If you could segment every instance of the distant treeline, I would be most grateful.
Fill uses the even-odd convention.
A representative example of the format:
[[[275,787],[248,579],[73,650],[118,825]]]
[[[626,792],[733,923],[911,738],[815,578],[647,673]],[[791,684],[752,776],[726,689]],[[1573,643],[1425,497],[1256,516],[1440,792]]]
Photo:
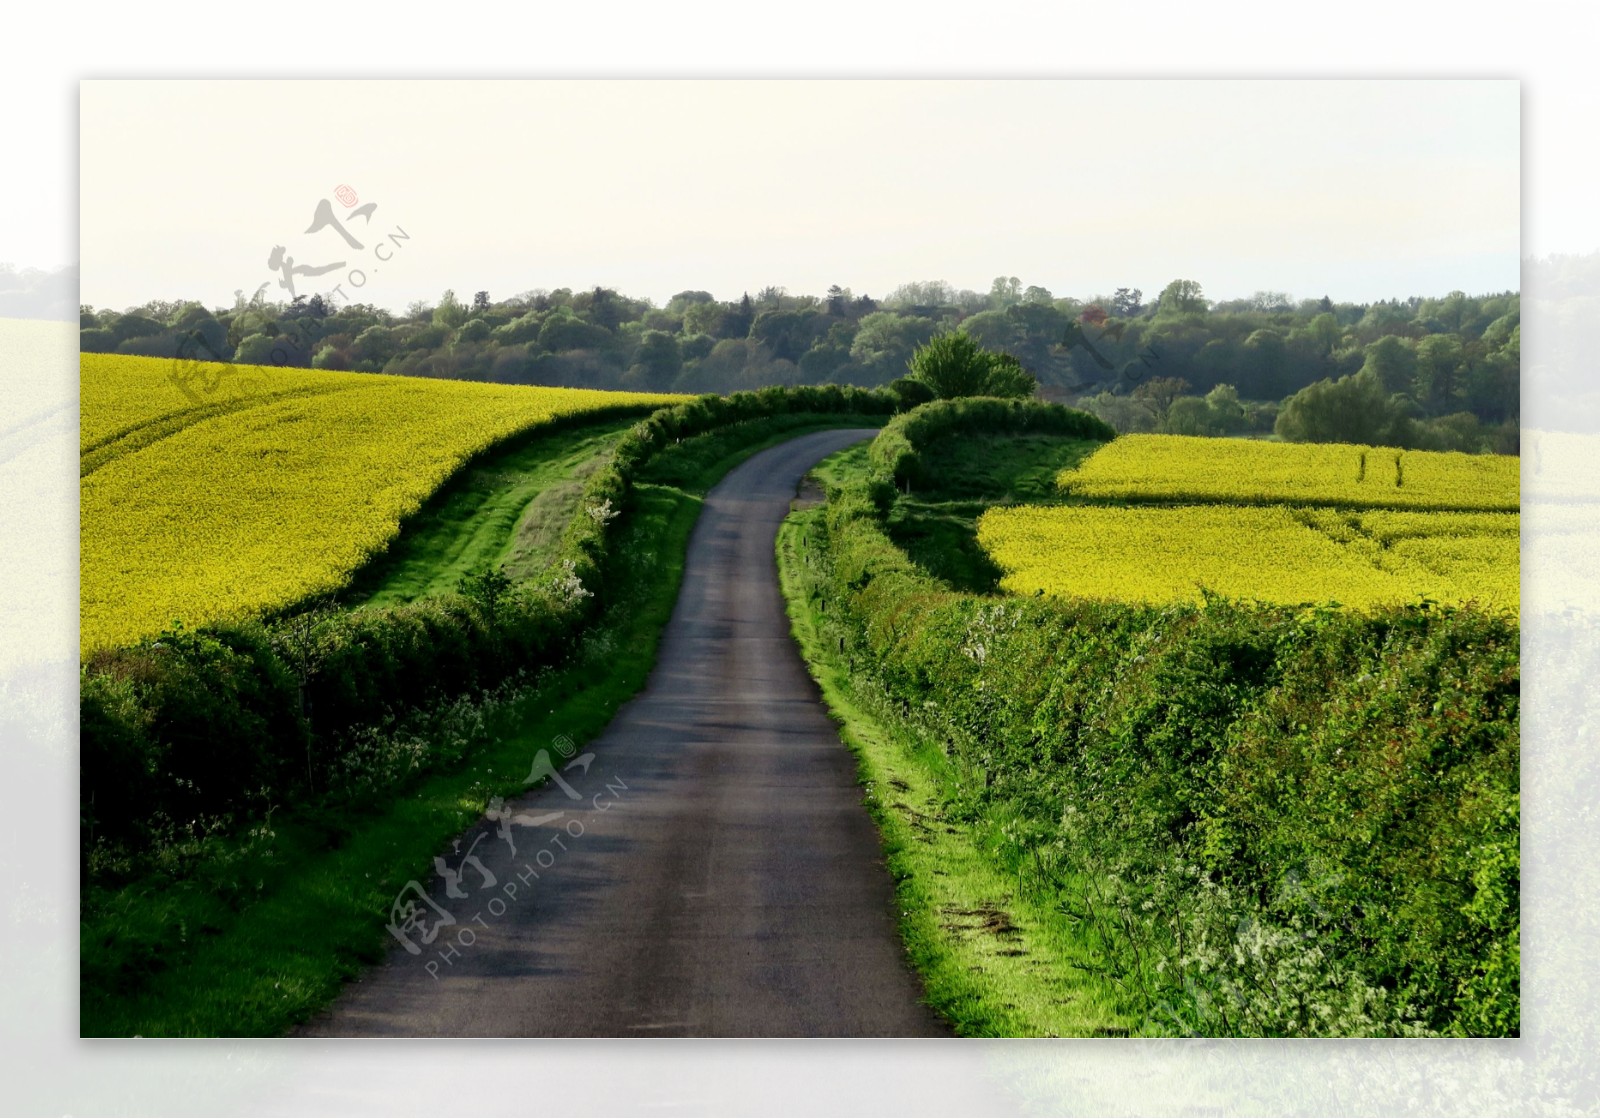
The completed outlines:
[[[10,263],[0,263],[0,318],[70,321],[74,307],[78,305],[79,270],[76,264],[50,271],[31,267],[20,268]]]
[[[1088,299],[1066,298],[1003,276],[985,294],[935,282],[902,285],[880,301],[835,285],[822,296],[792,295],[775,286],[725,302],[704,291],[680,291],[663,307],[604,288],[537,290],[498,301],[483,291],[464,301],[449,291],[434,305],[418,302],[399,315],[365,303],[336,306],[320,294],[277,303],[239,297],[230,309],[161,300],[122,312],[80,308],[82,350],[517,383],[700,393],[811,383],[881,386],[905,374],[913,350],[941,332],[963,329],[984,347],[1013,354],[1039,381],[1041,396],[1077,403],[1120,429],[1203,434],[1270,432],[1292,439],[1338,439],[1446,449],[1515,451],[1519,411],[1520,296],[1515,292],[1346,304],[1263,291],[1247,299],[1211,302],[1194,280],[1175,280],[1153,299],[1127,287]]]

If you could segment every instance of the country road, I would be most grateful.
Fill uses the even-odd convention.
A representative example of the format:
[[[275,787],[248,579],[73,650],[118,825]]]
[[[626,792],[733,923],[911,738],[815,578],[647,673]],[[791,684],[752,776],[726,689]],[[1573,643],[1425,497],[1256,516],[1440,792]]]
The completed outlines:
[[[347,987],[329,1011],[302,1027],[303,1036],[935,1036],[949,1031],[925,1005],[896,933],[891,881],[855,775],[855,761],[840,741],[791,638],[774,566],[774,537],[804,472],[826,455],[871,436],[869,429],[811,433],[762,452],[735,468],[710,492],[689,544],[682,588],[647,685],[596,739],[578,749],[553,743],[543,757],[561,776],[471,830],[442,864],[454,882],[437,876],[396,915],[397,939],[387,959]]]

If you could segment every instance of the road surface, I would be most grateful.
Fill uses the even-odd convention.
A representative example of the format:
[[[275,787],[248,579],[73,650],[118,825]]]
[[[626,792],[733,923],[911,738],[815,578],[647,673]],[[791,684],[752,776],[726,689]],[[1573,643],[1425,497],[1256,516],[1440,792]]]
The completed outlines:
[[[854,758],[842,745],[791,638],[775,570],[774,539],[801,477],[819,460],[874,433],[852,430],[811,433],[757,454],[733,470],[709,493],[690,542],[683,584],[647,685],[591,744],[553,744],[544,757],[562,778],[506,806],[444,854],[445,877],[418,884],[393,916],[394,950],[300,1032],[309,1036],[931,1036],[949,1031],[921,1001],[921,986],[904,959],[878,835],[862,803]]]

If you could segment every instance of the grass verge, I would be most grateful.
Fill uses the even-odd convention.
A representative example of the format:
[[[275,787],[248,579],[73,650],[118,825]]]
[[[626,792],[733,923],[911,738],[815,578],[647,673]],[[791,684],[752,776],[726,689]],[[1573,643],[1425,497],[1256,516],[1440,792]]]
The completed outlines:
[[[964,433],[924,452],[925,471],[935,480],[915,495],[923,500],[981,502],[986,505],[1015,503],[1052,504],[1064,501],[1055,479],[1062,470],[1075,466],[1106,444],[1091,440],[1052,434],[993,435]]]
[[[604,463],[614,442],[638,420],[632,417],[550,432],[471,467],[445,486],[416,514],[394,546],[357,575],[343,598],[352,604],[387,606],[455,590],[460,577],[477,568],[504,565],[513,579],[537,575],[547,566],[568,520],[575,510],[587,475]]]
[[[834,623],[819,605],[816,556],[807,543],[821,528],[820,511],[812,509],[793,512],[780,529],[777,546],[779,574],[795,638],[848,747],[857,755],[868,807],[880,829],[901,912],[900,928],[910,959],[922,976],[929,1001],[964,1036],[1126,1036],[1138,1026],[1113,984],[1089,972],[1094,946],[1084,943],[1082,927],[1064,915],[1049,899],[1020,891],[1017,873],[999,867],[990,855],[999,848],[1005,822],[991,817],[974,826],[951,815],[944,791],[951,784],[950,762],[940,744],[917,730],[856,675]],[[832,457],[818,473],[825,478],[841,459],[865,461],[861,447]]]

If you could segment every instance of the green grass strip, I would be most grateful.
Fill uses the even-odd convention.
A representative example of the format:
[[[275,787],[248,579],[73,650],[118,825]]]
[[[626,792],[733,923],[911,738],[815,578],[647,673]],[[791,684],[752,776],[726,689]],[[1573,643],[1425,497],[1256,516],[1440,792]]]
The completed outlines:
[[[460,577],[477,568],[504,565],[513,580],[538,575],[554,556],[563,530],[575,511],[589,473],[603,465],[618,437],[638,420],[632,418],[550,432],[469,468],[441,489],[409,523],[399,542],[356,576],[346,598],[354,604],[390,606],[456,590]]]
[[[946,818],[943,793],[949,762],[937,744],[927,740],[855,679],[837,627],[818,606],[815,546],[808,540],[822,529],[819,509],[794,512],[781,527],[777,545],[779,573],[795,638],[847,745],[857,756],[866,802],[881,833],[901,915],[900,930],[912,963],[922,975],[929,1002],[964,1036],[1046,1037],[1123,1036],[1139,1030],[1113,983],[1092,972],[1094,956],[1078,925],[1041,898],[1022,892],[1017,876],[998,867],[990,856],[989,831],[1004,825],[992,819],[975,826]]]

